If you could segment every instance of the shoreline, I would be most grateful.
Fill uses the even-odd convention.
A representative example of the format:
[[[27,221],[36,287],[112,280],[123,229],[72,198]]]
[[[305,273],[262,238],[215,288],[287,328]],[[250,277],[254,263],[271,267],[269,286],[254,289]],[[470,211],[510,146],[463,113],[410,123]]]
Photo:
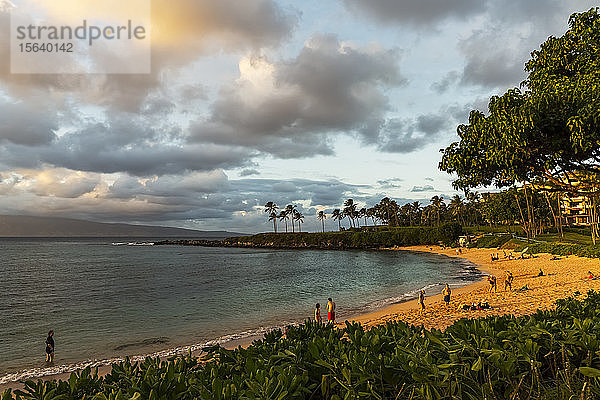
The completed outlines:
[[[473,264],[482,274],[482,279],[453,289],[449,308],[442,304],[442,297],[440,293],[426,294],[425,302],[426,308],[423,314],[419,313],[418,299],[410,299],[375,310],[349,317],[347,321],[358,322],[367,328],[396,320],[427,328],[443,329],[460,318],[478,318],[493,315],[511,314],[517,316],[534,313],[538,309],[547,309],[552,307],[557,299],[567,297],[578,290],[584,294],[590,289],[600,290],[600,280],[585,280],[581,278],[588,269],[596,273],[600,272],[600,264],[598,260],[572,256],[553,261],[550,254],[538,254],[536,258],[523,260],[510,260],[504,259],[494,262],[490,262],[490,255],[503,252],[497,249],[463,249],[462,254],[456,254],[456,249],[443,249],[438,246],[411,246],[407,247],[381,248],[386,251],[400,251],[423,252],[463,259]],[[262,333],[232,340],[222,343],[223,347],[229,349],[248,346],[254,341],[263,337]],[[531,290],[522,293],[512,292],[504,292],[504,275],[509,268],[513,272],[515,279],[513,290],[527,284]],[[493,308],[488,310],[466,311],[458,309],[460,304],[469,304],[485,299]],[[498,293],[489,293],[486,278],[490,274],[498,276]],[[70,371],[31,379],[58,380],[66,380],[70,375]],[[0,384],[0,394],[9,388],[14,389],[22,388],[23,384],[17,381]],[[98,369],[98,375],[105,375],[111,371],[111,365],[100,365]],[[549,275],[538,280],[534,275],[540,265]],[[195,356],[201,355],[201,349],[197,349],[191,353]],[[336,322],[337,327],[345,327],[345,322]],[[548,288],[552,289],[549,297]],[[563,268],[568,264],[569,269]],[[566,274],[568,279],[564,280]]]
[[[571,296],[578,292],[583,296],[591,289],[600,291],[600,280],[584,279],[588,271],[592,271],[596,276],[600,275],[600,260],[575,256],[559,257],[548,254],[537,254],[535,258],[521,259],[503,259],[503,250],[494,249],[463,249],[462,254],[456,254],[456,249],[443,249],[438,246],[401,247],[396,249],[440,254],[455,258],[462,258],[471,262],[484,274],[483,279],[452,291],[451,304],[447,307],[443,304],[441,293],[425,297],[425,310],[421,315],[417,299],[386,307],[381,310],[368,313],[356,317],[351,320],[360,323],[367,328],[395,320],[399,320],[428,329],[444,329],[458,319],[508,315],[520,316],[533,314],[538,310],[553,309],[556,300]],[[469,305],[486,300],[492,308],[484,310],[462,310],[461,305],[465,304]],[[514,278],[511,291],[504,291],[504,282],[507,271],[512,271]],[[486,279],[487,275],[494,275],[497,279],[497,292],[489,292],[490,286]],[[491,262],[491,254],[501,254],[501,260]],[[545,272],[544,276],[537,277],[540,268]],[[527,290],[517,290],[526,286]]]

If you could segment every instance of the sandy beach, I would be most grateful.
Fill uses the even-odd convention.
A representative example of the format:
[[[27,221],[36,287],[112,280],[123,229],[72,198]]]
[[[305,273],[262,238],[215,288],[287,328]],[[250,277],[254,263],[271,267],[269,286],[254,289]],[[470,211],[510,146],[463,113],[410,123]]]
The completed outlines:
[[[588,270],[600,276],[600,260],[573,256],[553,258],[551,254],[537,254],[535,258],[521,259],[505,259],[503,250],[491,249],[462,249],[461,254],[457,254],[456,249],[443,249],[438,246],[417,246],[398,249],[441,254],[451,257],[461,257],[477,265],[480,270],[486,274],[483,280],[452,291],[451,302],[448,307],[443,303],[441,293],[426,293],[425,311],[421,314],[416,300],[390,306],[377,311],[359,316],[352,319],[368,327],[394,320],[401,320],[410,324],[421,325],[428,329],[442,329],[450,325],[455,321],[462,318],[475,318],[492,315],[502,315],[511,314],[517,316],[532,314],[539,309],[544,310],[552,307],[557,299],[568,297],[578,291],[584,294],[591,289],[600,290],[600,280],[586,279]],[[492,309],[473,311],[462,310],[461,305],[481,302],[486,300]],[[504,282],[508,271],[512,271],[514,278],[511,291],[504,291]],[[487,275],[494,275],[497,279],[497,292],[489,292],[490,286],[487,280]],[[499,254],[500,260],[491,261],[491,254]],[[545,275],[537,277],[541,267]],[[517,291],[526,285],[529,290]],[[520,253],[512,253],[518,258]]]
[[[462,254],[457,254],[456,249],[443,249],[437,246],[401,247],[397,250],[405,250],[441,254],[451,257],[459,257],[470,261],[486,274],[481,281],[453,290],[449,307],[444,304],[440,293],[426,293],[425,310],[422,314],[416,300],[406,302],[386,307],[380,310],[358,316],[351,319],[368,327],[394,320],[400,320],[427,328],[443,329],[458,319],[510,314],[517,316],[530,314],[539,309],[547,309],[553,306],[555,300],[569,296],[578,291],[584,294],[591,289],[600,290],[600,280],[585,279],[589,270],[596,274],[600,274],[600,260],[573,256],[551,259],[555,256],[547,254],[540,254],[528,259],[512,259],[504,258],[504,251],[495,249],[462,249]],[[475,303],[486,300],[492,308],[487,310],[471,311],[462,310],[461,305]],[[226,344],[225,348],[234,348],[238,346],[248,346],[257,336]],[[511,271],[514,277],[512,291],[504,291],[504,284],[507,271]],[[495,275],[497,279],[497,292],[490,292],[486,275]],[[16,382],[0,386],[0,393],[8,388],[19,388],[22,384]],[[68,379],[69,373],[46,377],[43,379]],[[103,375],[110,371],[110,366],[99,367],[99,374]],[[500,261],[491,261],[491,254],[500,254]],[[545,275],[538,277],[540,268],[544,271]],[[529,290],[516,291],[526,285]],[[521,254],[513,253],[517,257]]]

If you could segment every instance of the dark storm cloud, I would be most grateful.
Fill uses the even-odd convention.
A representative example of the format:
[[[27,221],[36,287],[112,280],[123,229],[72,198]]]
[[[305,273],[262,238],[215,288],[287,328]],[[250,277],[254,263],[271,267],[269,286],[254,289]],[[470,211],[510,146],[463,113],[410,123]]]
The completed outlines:
[[[42,109],[36,104],[23,102],[15,103],[3,102],[0,98],[0,146],[5,142],[9,142],[13,144],[25,146],[38,146],[50,144],[56,137],[55,132],[58,128],[58,122],[53,114]]]
[[[240,147],[209,144],[194,144],[178,145],[175,140],[179,134],[178,128],[166,126],[162,129],[149,125],[152,121],[143,121],[121,115],[102,123],[93,123],[78,130],[68,132],[43,146],[29,147],[11,143],[0,143],[0,158],[4,165],[16,168],[38,168],[44,165],[49,165],[83,171],[105,173],[126,172],[132,175],[141,176],[174,174],[190,171],[209,171],[219,168],[233,168],[247,165],[251,157],[255,155],[252,151]],[[27,118],[18,118],[14,117],[8,120],[16,123],[27,121]]]
[[[345,132],[357,134],[367,142],[376,141],[390,103],[383,91],[387,88],[404,84],[405,80],[399,73],[398,64],[399,56],[397,51],[382,49],[374,46],[361,48],[342,43],[335,36],[317,36],[308,41],[297,57],[291,60],[272,63],[262,58],[249,59],[242,63],[240,79],[223,89],[213,108],[210,118],[198,122],[192,126],[192,141],[208,141],[221,144],[235,143],[253,147],[282,158],[299,157],[333,153],[326,139],[327,134]]]
[[[345,0],[345,4],[353,11],[359,13],[363,13],[376,20],[387,23],[408,23],[416,25],[428,25],[438,22],[447,18],[452,18],[463,19],[484,12],[486,5],[486,1],[476,0],[454,0],[450,1],[430,0]]]
[[[422,148],[438,139],[440,134],[449,127],[453,120],[446,112],[442,112],[435,114],[428,114],[419,116],[414,119],[391,119],[385,124],[379,146],[380,151],[394,153],[410,153]]]

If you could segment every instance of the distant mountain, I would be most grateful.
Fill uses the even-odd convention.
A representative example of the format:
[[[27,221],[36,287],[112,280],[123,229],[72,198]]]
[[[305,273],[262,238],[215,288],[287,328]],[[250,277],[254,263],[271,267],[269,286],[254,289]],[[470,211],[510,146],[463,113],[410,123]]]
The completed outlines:
[[[0,237],[134,237],[157,238],[194,238],[217,239],[234,236],[241,236],[242,234],[223,231],[202,231],[169,227],[136,225],[117,223],[100,223],[81,220],[62,218],[0,215]]]

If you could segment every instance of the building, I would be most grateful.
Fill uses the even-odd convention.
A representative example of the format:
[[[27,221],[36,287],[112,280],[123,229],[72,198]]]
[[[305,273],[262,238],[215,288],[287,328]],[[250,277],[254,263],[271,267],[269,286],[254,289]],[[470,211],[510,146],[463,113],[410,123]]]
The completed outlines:
[[[561,199],[561,208],[564,224],[571,226],[586,226],[590,225],[592,220],[590,207],[586,197],[582,196],[575,197],[570,194],[566,194]]]

